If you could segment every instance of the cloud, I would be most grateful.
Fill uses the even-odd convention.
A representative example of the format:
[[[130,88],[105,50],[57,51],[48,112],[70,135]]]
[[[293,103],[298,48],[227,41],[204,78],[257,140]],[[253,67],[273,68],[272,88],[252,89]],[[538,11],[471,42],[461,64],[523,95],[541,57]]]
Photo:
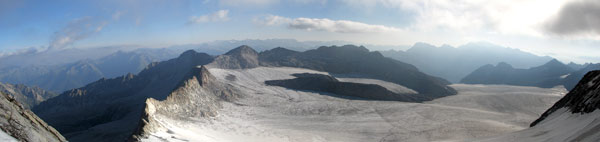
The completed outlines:
[[[72,21],[66,26],[52,35],[50,43],[48,47],[49,50],[59,49],[63,49],[67,46],[84,39],[92,35],[101,31],[108,22],[100,22],[96,21],[90,17],[84,17],[82,18],[76,19]]]
[[[112,15],[112,19],[115,21],[117,21],[121,18],[120,17],[125,13],[121,11],[117,11]]]
[[[578,1],[571,2],[563,6],[555,19],[550,20],[547,24],[546,28],[549,32],[560,35],[565,35],[588,34],[593,34],[600,35],[600,1],[594,0],[584,0]]]
[[[0,58],[2,58],[12,56],[30,55],[34,55],[36,54],[47,50],[47,47],[42,47],[43,46],[39,47],[27,47],[21,48],[11,52],[0,52]]]
[[[228,21],[229,19],[228,15],[229,11],[230,10],[220,10],[213,13],[200,16],[191,16],[189,19],[188,23],[191,24],[196,24],[210,22],[217,22]]]
[[[260,18],[255,18],[254,17],[253,22],[260,25],[272,26],[277,25],[287,24],[293,21],[292,20],[292,19],[285,17],[274,15],[270,15]]]
[[[457,33],[466,35],[476,33],[488,33],[510,35],[545,36],[544,31],[539,27],[543,26],[544,21],[551,17],[552,13],[556,13],[568,0],[503,0],[497,1],[489,0],[454,0],[450,1],[444,0],[337,0],[343,4],[359,10],[367,11],[375,9],[396,9],[402,13],[412,13],[410,29],[412,30],[425,32],[434,31],[444,31],[452,33]]]
[[[272,5],[276,3],[279,3],[279,0],[219,0],[219,4],[228,6],[243,7],[263,7]]]
[[[291,29],[295,29],[311,31],[323,31],[341,33],[373,33],[392,32],[401,31],[400,29],[392,27],[381,25],[373,25],[359,22],[344,20],[332,20],[324,18],[297,18],[293,19],[274,15],[270,15],[260,19],[254,19],[254,22],[261,25],[273,26],[274,25],[287,25],[287,27]]]

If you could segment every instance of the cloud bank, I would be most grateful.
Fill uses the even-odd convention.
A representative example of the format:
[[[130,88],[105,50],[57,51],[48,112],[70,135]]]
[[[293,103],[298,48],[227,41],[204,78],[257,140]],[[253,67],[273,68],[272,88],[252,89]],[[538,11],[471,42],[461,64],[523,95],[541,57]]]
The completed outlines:
[[[255,19],[254,22],[263,25],[271,26],[278,25],[287,25],[288,28],[293,29],[303,30],[310,31],[323,31],[341,33],[377,33],[390,32],[401,31],[400,29],[392,27],[381,25],[375,25],[358,22],[345,20],[334,20],[323,18],[306,18],[302,17],[293,19],[279,16],[271,15],[265,17],[261,19]]]
[[[575,1],[567,4],[561,9],[556,18],[550,21],[546,27],[549,32],[560,35],[592,34],[600,35],[600,1],[594,0],[584,0],[582,1]]]
[[[228,15],[229,11],[230,10],[220,10],[213,13],[199,16],[191,16],[189,19],[188,23],[191,24],[195,24],[211,22],[217,22],[228,21],[229,19]]]

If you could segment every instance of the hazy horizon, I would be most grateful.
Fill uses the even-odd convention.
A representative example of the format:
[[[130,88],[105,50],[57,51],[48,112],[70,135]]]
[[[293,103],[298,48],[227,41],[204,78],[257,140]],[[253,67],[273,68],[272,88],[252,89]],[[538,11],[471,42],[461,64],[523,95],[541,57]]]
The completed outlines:
[[[294,39],[300,41],[346,41],[359,44],[398,46],[410,46],[418,42],[425,42],[436,46],[449,45],[456,47],[472,42],[489,42],[500,46],[520,49],[537,55],[553,57],[565,62],[600,62],[598,46],[600,28],[596,26],[599,21],[600,2],[589,0],[575,0],[477,1],[462,0],[451,3],[443,1],[383,0],[370,1],[366,0],[353,1],[343,0],[294,0],[290,1],[272,0],[189,0],[167,1],[158,0],[146,1],[133,0],[83,1],[27,1],[5,0],[0,3],[0,50],[1,54],[24,52],[35,49],[55,49],[131,45],[147,47],[166,47],[175,45],[196,44],[220,40],[269,39]]]

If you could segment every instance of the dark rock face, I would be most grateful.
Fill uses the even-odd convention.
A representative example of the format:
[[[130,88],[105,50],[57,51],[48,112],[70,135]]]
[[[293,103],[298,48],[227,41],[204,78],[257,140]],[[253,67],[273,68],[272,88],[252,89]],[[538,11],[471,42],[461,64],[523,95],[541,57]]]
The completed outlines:
[[[157,63],[153,63],[137,75],[130,74],[112,79],[101,79],[84,87],[67,91],[56,97],[41,103],[32,110],[49,124],[53,126],[66,136],[71,141],[123,141],[127,140],[136,127],[143,110],[145,102],[147,98],[153,98],[159,100],[165,99],[181,82],[185,81],[194,68],[198,66],[207,64],[213,61],[213,57],[207,54],[190,51],[186,51],[177,58]]]
[[[574,70],[562,63],[557,60],[552,60],[546,64],[528,69],[515,69],[510,65],[506,63],[502,62],[495,66],[491,65],[486,65],[481,67],[470,74],[461,80],[461,83],[472,84],[505,84],[510,85],[529,86],[533,86],[546,88],[550,88],[555,86],[560,85],[561,80],[561,76],[568,74]]]
[[[340,46],[320,47],[314,50],[310,50],[303,52],[295,52],[279,48],[262,52],[259,54],[260,64],[264,66],[281,66],[305,68],[337,74],[360,74],[405,86],[418,92],[422,95],[432,99],[457,94],[453,88],[446,86],[450,83],[443,79],[427,75],[421,72],[414,66],[382,56],[379,52],[369,52],[369,50],[361,46],[346,45]]]
[[[321,92],[326,92],[344,96],[356,97],[365,99],[374,100],[395,101],[418,102],[424,101],[428,99],[414,94],[397,94],[390,91],[385,88],[378,85],[370,84],[365,84],[345,82],[340,82],[335,78],[329,75],[315,74],[303,73],[301,74],[292,74],[298,78],[293,79],[281,80],[275,80],[265,81],[265,84],[269,85],[285,87],[287,88],[301,90],[307,90]]]
[[[50,98],[57,96],[58,94],[43,89],[38,87],[29,87],[22,84],[12,85],[14,84],[6,84],[0,83],[0,92],[3,92],[12,96],[26,108],[28,109]]]
[[[39,118],[32,112],[25,108],[14,98],[4,93],[0,92],[0,129],[4,132],[16,139],[20,141],[27,142],[62,142],[67,140],[63,136],[52,127],[47,125],[44,121]]]
[[[600,109],[600,71],[591,71],[586,74],[579,82],[574,89],[573,89],[561,99],[545,112],[541,116],[541,117],[534,121],[530,126],[534,126],[543,120],[551,114],[559,109],[563,108],[567,108],[573,113],[583,113],[581,114],[589,113],[597,109]]]

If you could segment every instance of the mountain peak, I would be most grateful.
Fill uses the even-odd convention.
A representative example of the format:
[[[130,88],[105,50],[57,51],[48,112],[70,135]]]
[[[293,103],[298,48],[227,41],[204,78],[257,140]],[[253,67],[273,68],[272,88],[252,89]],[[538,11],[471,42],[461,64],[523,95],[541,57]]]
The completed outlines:
[[[335,46],[322,46],[318,48],[317,47],[317,51],[342,51],[340,50],[347,51],[352,51],[365,52],[369,52],[369,51],[366,47],[362,46],[350,45],[337,46],[333,45]]]
[[[496,66],[496,67],[501,68],[513,68],[512,65],[509,64],[505,62],[499,62]]]
[[[244,45],[243,45],[231,50],[224,54],[217,57],[209,66],[220,68],[231,69],[232,69],[254,68],[259,66],[258,55],[258,54],[255,50],[248,46]]]
[[[246,54],[257,55],[258,53],[252,48],[246,45],[241,45],[243,46],[240,46],[231,50],[224,54],[227,55],[241,55]]]
[[[553,59],[551,60],[545,64],[543,65],[566,65],[556,59]]]
[[[195,50],[188,50],[184,52],[180,55],[182,56],[189,55],[197,53]]]

